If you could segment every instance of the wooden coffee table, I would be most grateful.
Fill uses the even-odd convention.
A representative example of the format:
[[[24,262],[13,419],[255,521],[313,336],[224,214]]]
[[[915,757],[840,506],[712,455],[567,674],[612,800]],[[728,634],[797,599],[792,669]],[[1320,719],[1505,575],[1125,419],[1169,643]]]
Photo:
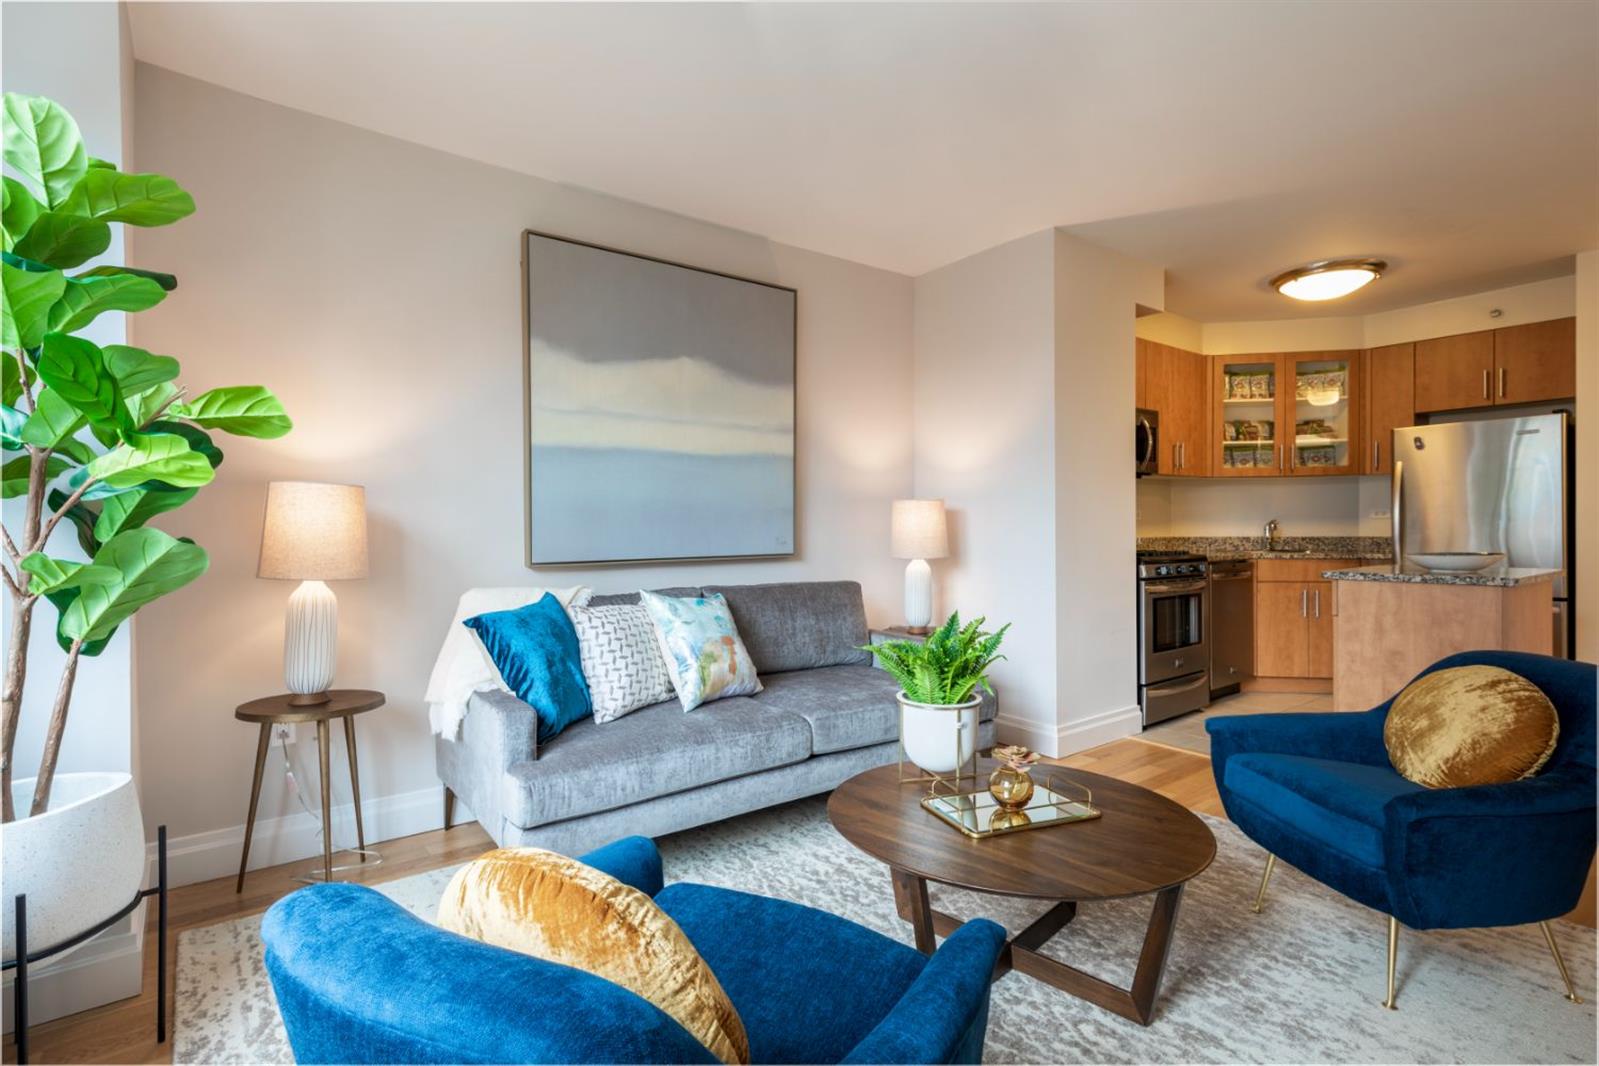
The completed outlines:
[[[1055,906],[1009,941],[996,970],[996,976],[1014,969],[1144,1025],[1150,1023],[1185,883],[1206,869],[1215,856],[1215,839],[1206,825],[1186,808],[1145,788],[1084,771],[1050,767],[1047,772],[1090,788],[1101,818],[981,839],[969,838],[919,806],[927,786],[900,783],[897,764],[862,772],[833,791],[827,809],[835,828],[856,847],[889,865],[898,913],[913,925],[917,949],[931,955],[938,935],[949,936],[963,921],[930,907],[928,881],[999,895],[1057,901]],[[1152,894],[1156,897],[1131,988],[1123,988],[1039,953],[1041,948],[1074,918],[1078,903]],[[994,762],[982,760],[979,780],[985,784]]]

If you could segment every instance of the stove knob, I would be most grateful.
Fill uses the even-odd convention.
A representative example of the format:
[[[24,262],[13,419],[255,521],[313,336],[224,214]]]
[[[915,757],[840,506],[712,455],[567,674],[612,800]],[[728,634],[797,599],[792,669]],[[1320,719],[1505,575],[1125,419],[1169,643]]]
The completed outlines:
[[[1170,568],[1165,565],[1158,565],[1155,570],[1157,576],[1167,576],[1170,572]]]

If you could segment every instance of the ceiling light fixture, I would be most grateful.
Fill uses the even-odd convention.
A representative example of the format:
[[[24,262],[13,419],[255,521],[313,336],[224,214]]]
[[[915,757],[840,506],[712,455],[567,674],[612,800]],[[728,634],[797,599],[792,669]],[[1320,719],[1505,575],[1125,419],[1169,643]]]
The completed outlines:
[[[1283,295],[1302,301],[1323,301],[1339,298],[1354,292],[1382,275],[1387,268],[1386,261],[1374,259],[1341,259],[1321,261],[1287,271],[1272,279],[1269,285]]]

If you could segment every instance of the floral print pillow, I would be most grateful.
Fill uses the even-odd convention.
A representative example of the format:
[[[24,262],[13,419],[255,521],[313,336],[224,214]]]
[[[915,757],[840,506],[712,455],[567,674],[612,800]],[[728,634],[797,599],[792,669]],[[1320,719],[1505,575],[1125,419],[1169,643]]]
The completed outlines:
[[[740,637],[724,597],[718,593],[700,597],[669,597],[646,591],[641,593],[641,600],[655,628],[657,638],[667,663],[672,685],[685,712],[718,698],[758,693],[763,688]]]

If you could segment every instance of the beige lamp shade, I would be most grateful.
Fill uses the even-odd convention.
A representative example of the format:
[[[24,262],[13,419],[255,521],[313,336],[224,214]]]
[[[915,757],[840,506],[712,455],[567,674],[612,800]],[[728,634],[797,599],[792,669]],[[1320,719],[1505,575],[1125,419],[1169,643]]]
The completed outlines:
[[[334,580],[364,578],[369,574],[363,486],[291,481],[269,483],[258,571],[259,578],[302,580]]]
[[[893,557],[903,559],[936,559],[948,556],[947,524],[943,499],[906,499],[892,501],[891,552]]]

